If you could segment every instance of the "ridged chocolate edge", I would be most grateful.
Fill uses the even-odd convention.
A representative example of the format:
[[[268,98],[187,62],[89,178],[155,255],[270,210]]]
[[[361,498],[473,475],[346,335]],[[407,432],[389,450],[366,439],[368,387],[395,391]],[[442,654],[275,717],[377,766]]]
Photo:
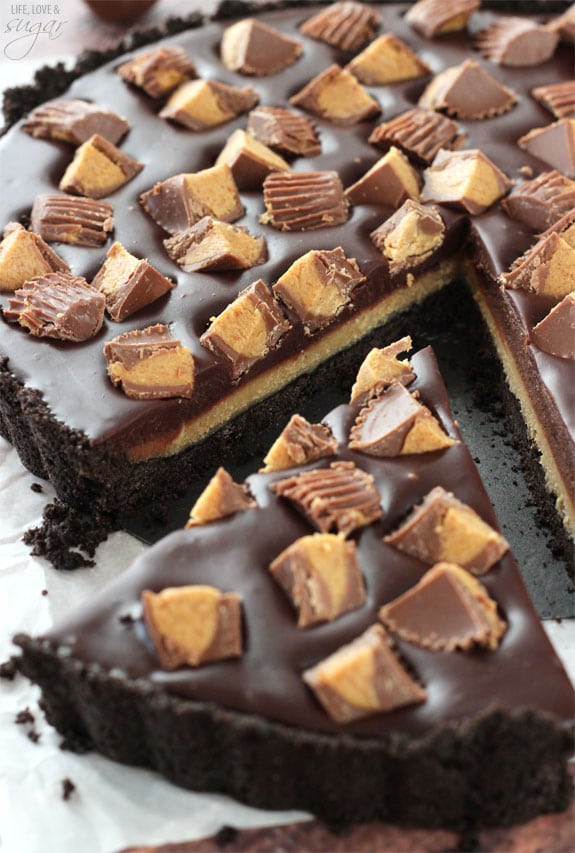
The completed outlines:
[[[569,802],[572,788],[566,764],[573,745],[573,735],[548,716],[525,708],[508,711],[492,707],[471,719],[445,724],[416,740],[397,734],[379,739],[315,733],[162,693],[158,687],[75,660],[66,647],[53,647],[49,642],[18,635],[14,640],[23,651],[16,664],[21,672],[41,687],[46,718],[65,737],[65,745],[77,751],[94,748],[115,761],[153,768],[181,787],[227,794],[253,806],[268,809],[305,809],[333,826],[379,819],[412,826],[452,828],[461,831],[476,826],[503,826],[527,820],[537,814],[564,810]],[[353,786],[341,786],[342,767],[354,782]]]

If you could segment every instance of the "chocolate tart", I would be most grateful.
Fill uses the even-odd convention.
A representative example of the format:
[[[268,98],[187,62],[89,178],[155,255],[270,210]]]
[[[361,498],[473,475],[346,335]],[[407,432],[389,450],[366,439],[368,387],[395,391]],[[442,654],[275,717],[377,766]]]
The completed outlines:
[[[494,602],[503,634],[491,648],[437,649],[392,631],[394,647],[416,688],[417,703],[340,723],[331,717],[302,678],[302,673],[366,631],[377,620],[380,608],[414,586],[430,566],[383,539],[438,485],[474,510],[495,532],[498,524],[468,449],[461,439],[432,350],[426,347],[410,359],[415,379],[393,393],[414,393],[439,424],[448,446],[440,450],[383,457],[348,446],[367,395],[333,410],[323,421],[337,439],[337,449],[307,464],[251,475],[246,481],[242,505],[235,514],[177,531],[148,550],[124,575],[41,638],[17,637],[19,670],[40,686],[48,719],[74,748],[94,748],[114,760],[153,768],[181,786],[227,794],[262,808],[302,808],[334,825],[379,819],[406,825],[466,829],[524,821],[537,814],[563,810],[571,797],[567,761],[572,745],[573,690],[535,614],[511,552],[493,554],[478,579]],[[366,592],[363,603],[329,621],[301,628],[288,597],[268,567],[282,551],[313,532],[319,516],[302,514],[278,484],[299,475],[326,474],[343,462],[374,478],[381,508],[346,537],[356,553]],[[143,617],[141,595],[208,584],[241,597],[243,646],[240,656],[192,667],[160,663],[154,640]],[[449,607],[441,617],[447,633],[452,632]]]
[[[2,324],[3,361],[0,371],[0,432],[16,446],[25,465],[37,475],[50,478],[63,504],[52,516],[69,515],[57,535],[94,542],[128,515],[155,507],[184,489],[189,482],[233,454],[237,456],[253,435],[346,369],[353,371],[367,350],[370,333],[382,342],[394,336],[394,320],[427,299],[425,311],[433,311],[433,294],[456,278],[470,218],[464,211],[440,205],[446,233],[441,246],[409,270],[393,268],[368,235],[391,216],[393,208],[371,204],[355,204],[344,224],[309,231],[283,232],[260,220],[264,210],[261,190],[240,190],[245,215],[237,222],[267,242],[267,261],[245,272],[185,273],[169,258],[162,241],[168,236],[138,204],[139,196],[172,175],[211,168],[233,131],[247,126],[245,114],[208,131],[193,131],[158,116],[160,102],[120,79],[116,70],[141,48],[72,81],[65,97],[90,100],[125,117],[131,127],[120,149],[144,166],[136,176],[107,198],[114,208],[115,239],[177,284],[168,294],[119,323],[107,319],[97,336],[80,344],[35,338],[13,323]],[[270,287],[308,250],[332,250],[340,246],[348,258],[355,258],[365,281],[354,289],[347,304],[323,327],[310,333],[299,315],[283,305],[291,327],[268,353],[237,378],[227,361],[199,341],[211,321],[245,288],[261,277]],[[194,61],[198,75],[238,87],[248,84],[258,93],[261,105],[289,106],[289,99],[334,62],[344,65],[353,55],[303,34],[298,27],[315,11],[306,6],[265,13],[265,22],[303,45],[302,55],[281,72],[252,78],[224,68],[218,53],[227,19],[170,37],[162,45],[181,47]],[[551,59],[530,68],[510,68],[485,61],[490,74],[514,92],[519,102],[506,113],[483,120],[455,118],[465,149],[478,148],[489,156],[511,181],[521,181],[526,168],[536,175],[548,167],[516,145],[518,137],[550,121],[549,112],[529,94],[534,87],[570,79],[571,47],[560,43]],[[194,391],[189,397],[155,400],[129,399],[107,379],[102,346],[120,333],[164,323],[192,354],[195,367]],[[546,412],[538,412],[534,438],[543,445],[548,488],[559,498],[559,516],[569,525],[574,452],[568,400],[550,377],[567,372],[573,363],[556,357],[549,371],[530,347],[522,388],[511,382],[512,390],[524,399],[523,412],[529,426],[538,401],[546,399]],[[8,182],[0,202],[1,222],[27,221],[36,195],[54,192],[74,152],[68,143],[30,137],[19,122],[7,133],[0,147]],[[384,153],[367,140],[380,118],[344,125],[313,115],[323,151],[318,155],[293,160],[294,171],[336,170],[345,188],[354,185]],[[535,232],[504,216],[498,204],[470,222],[480,237],[468,250],[478,287],[503,299],[492,279],[535,239]],[[435,74],[474,56],[472,36],[498,18],[491,11],[475,12],[467,30],[429,40],[405,19],[406,5],[380,4],[380,32],[390,31],[427,60]],[[425,75],[405,82],[367,88],[382,107],[384,122],[415,107],[431,78]],[[53,246],[75,274],[91,280],[104,260],[107,247],[90,248],[56,242]],[[73,565],[61,546],[45,544],[57,538],[48,520],[47,532],[37,538],[37,545],[62,565]],[[507,343],[517,361],[524,359],[523,332],[515,330]],[[49,86],[61,93],[75,74],[50,75]],[[489,324],[497,339],[502,338],[503,311],[496,309],[497,320]],[[476,248],[479,241],[490,260],[478,272]],[[241,12],[239,5],[222,7],[222,17]],[[90,530],[91,513],[98,517],[97,529]],[[8,103],[13,117],[16,99],[13,92]],[[31,164],[23,177],[19,163]]]

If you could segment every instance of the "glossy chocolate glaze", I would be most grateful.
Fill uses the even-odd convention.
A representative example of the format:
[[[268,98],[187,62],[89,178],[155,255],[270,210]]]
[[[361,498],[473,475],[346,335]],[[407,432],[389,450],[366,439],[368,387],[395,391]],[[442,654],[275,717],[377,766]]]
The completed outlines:
[[[303,630],[297,628],[297,617],[286,596],[267,569],[272,560],[295,539],[312,532],[311,526],[287,501],[274,497],[269,484],[286,476],[286,471],[253,475],[246,480],[259,506],[206,526],[173,533],[144,554],[128,572],[48,635],[48,639],[67,648],[75,659],[125,673],[129,677],[148,679],[171,694],[210,702],[313,730],[335,732],[343,730],[331,721],[302,682],[300,673],[354,638],[377,621],[378,607],[402,594],[422,577],[428,566],[387,546],[382,539],[433,486],[440,484],[474,508],[488,522],[496,526],[495,516],[468,450],[461,441],[443,451],[384,460],[347,449],[347,437],[359,408],[342,405],[325,418],[340,443],[339,459],[350,460],[373,475],[382,498],[383,518],[353,534],[367,589],[366,604],[330,623]],[[537,619],[513,558],[508,553],[482,579],[509,626],[497,651],[435,652],[398,640],[399,652],[429,693],[426,703],[345,725],[344,730],[365,736],[399,731],[419,735],[442,723],[470,718],[492,705],[506,710],[529,706],[565,722],[572,716],[573,699],[571,686]],[[203,582],[243,596],[245,653],[240,660],[169,673],[161,671],[141,618],[140,591]],[[450,436],[459,438],[433,352],[427,347],[411,359],[417,376],[409,390],[417,390]],[[325,459],[307,468],[326,467],[334,459]]]
[[[166,235],[140,208],[137,197],[160,180],[183,171],[195,171],[211,166],[232,131],[248,122],[245,116],[211,131],[194,133],[157,117],[158,104],[121,81],[115,72],[119,59],[73,83],[69,96],[95,101],[126,117],[131,127],[121,149],[145,164],[141,173],[108,199],[114,206],[117,238],[133,254],[144,257],[178,284],[172,293],[120,324],[107,320],[98,337],[82,345],[33,340],[22,330],[2,323],[0,347],[9,355],[11,369],[21,381],[40,390],[55,417],[86,434],[95,444],[108,440],[125,444],[176,429],[177,424],[209,406],[230,388],[228,368],[198,343],[210,317],[219,313],[238,291],[259,277],[271,285],[297,257],[311,248],[328,249],[341,245],[348,256],[355,257],[369,281],[355,293],[354,304],[338,318],[338,323],[403,281],[389,277],[387,266],[367,235],[393,212],[379,207],[354,207],[346,225],[304,233],[281,234],[257,221],[264,208],[260,192],[242,192],[246,213],[239,223],[267,239],[269,261],[246,273],[185,274],[168,258],[161,241]],[[158,322],[172,324],[173,334],[194,353],[197,368],[196,391],[193,400],[132,401],[107,380],[102,352],[103,343],[123,332]],[[468,136],[466,148],[479,147],[512,179],[519,179],[521,166],[530,166],[535,174],[548,167],[519,149],[515,140],[533,128],[548,123],[552,116],[528,95],[532,87],[567,79],[572,72],[572,52],[562,45],[554,59],[534,68],[506,69],[486,62],[491,73],[518,93],[520,103],[509,113],[491,120],[460,122]],[[165,40],[182,46],[195,62],[199,75],[238,85],[249,83],[260,93],[262,105],[281,105],[319,72],[334,62],[346,63],[350,56],[299,34],[297,25],[314,10],[301,8],[270,13],[265,19],[304,44],[303,56],[292,67],[268,78],[246,78],[226,70],[217,57],[222,30],[228,23],[217,23]],[[74,151],[70,145],[29,138],[19,124],[0,143],[4,184],[0,204],[0,225],[29,214],[35,195],[54,191]],[[357,180],[381,155],[366,139],[379,119],[344,129],[318,119],[323,153],[312,159],[299,158],[294,161],[294,170],[337,169],[346,187]],[[470,52],[469,35],[457,33],[434,40],[425,40],[403,20],[405,5],[378,7],[382,17],[380,32],[395,31],[436,73],[462,61]],[[502,230],[499,212],[481,217],[481,234],[491,253],[493,269],[503,269],[533,238],[507,217]],[[381,103],[384,121],[415,105],[429,78],[369,89]],[[54,244],[76,273],[91,278],[104,260],[106,250]],[[450,234],[442,251],[426,263],[430,266],[462,245],[465,217],[444,208]],[[251,375],[301,348],[306,339],[298,322],[264,364],[252,368]],[[480,29],[493,19],[492,12],[474,14],[473,29]]]

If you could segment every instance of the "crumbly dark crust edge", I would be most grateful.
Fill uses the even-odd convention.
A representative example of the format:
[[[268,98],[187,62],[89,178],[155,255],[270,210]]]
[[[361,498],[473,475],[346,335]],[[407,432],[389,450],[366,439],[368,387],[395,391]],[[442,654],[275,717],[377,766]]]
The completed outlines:
[[[268,809],[305,809],[331,825],[345,825],[377,819],[411,826],[451,828],[460,831],[489,826],[505,826],[528,820],[538,814],[562,811],[568,806],[572,790],[567,764],[573,745],[573,734],[549,717],[525,708],[508,711],[492,707],[471,719],[443,724],[417,739],[399,733],[379,739],[315,733],[166,694],[146,680],[131,680],[122,673],[108,673],[95,664],[86,665],[73,657],[69,649],[19,634],[14,640],[23,651],[16,664],[21,672],[41,687],[46,718],[65,737],[65,745],[78,751],[94,748],[111,759],[128,764],[151,767],[181,787],[230,795],[252,806]],[[342,772],[354,780],[353,785],[342,784]]]

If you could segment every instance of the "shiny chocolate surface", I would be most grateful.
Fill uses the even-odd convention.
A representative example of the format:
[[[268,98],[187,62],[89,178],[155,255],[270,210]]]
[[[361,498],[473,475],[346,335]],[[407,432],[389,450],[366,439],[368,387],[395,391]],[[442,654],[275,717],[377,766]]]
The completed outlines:
[[[167,256],[162,241],[166,235],[140,207],[138,196],[158,182],[178,173],[199,171],[212,165],[232,132],[247,125],[246,115],[210,131],[194,133],[158,117],[158,103],[123,82],[116,72],[120,59],[74,82],[68,94],[106,106],[127,119],[131,128],[120,149],[145,164],[139,175],[107,199],[114,207],[115,238],[137,257],[147,257],[151,264],[178,283],[171,293],[119,324],[107,319],[97,338],[80,345],[34,340],[23,330],[1,323],[0,349],[9,355],[11,369],[20,380],[41,391],[54,417],[84,432],[95,444],[108,440],[125,445],[175,429],[174,425],[210,406],[232,387],[228,365],[198,342],[211,317],[217,315],[242,289],[260,277],[270,286],[294,260],[310,249],[332,249],[340,245],[348,257],[354,257],[369,281],[355,292],[353,302],[336,318],[339,323],[405,281],[404,276],[390,277],[387,265],[368,237],[393,211],[375,206],[354,206],[347,224],[310,232],[280,233],[258,221],[264,210],[261,192],[241,192],[246,214],[238,223],[267,240],[268,261],[245,273],[186,274]],[[196,386],[192,400],[135,401],[127,398],[107,380],[102,350],[105,342],[124,332],[156,323],[171,324],[173,335],[190,348],[196,361]],[[529,95],[532,88],[569,79],[572,72],[572,49],[562,44],[552,59],[534,68],[506,69],[484,60],[490,73],[518,94],[518,104],[504,116],[478,121],[460,121],[468,148],[480,148],[513,180],[521,179],[521,169],[529,167],[535,175],[549,167],[516,146],[518,137],[551,121],[551,115]],[[336,61],[343,65],[352,56],[301,35],[297,26],[313,12],[313,7],[268,13],[265,20],[303,43],[303,56],[286,70],[266,78],[247,78],[224,69],[218,54],[222,31],[230,22],[215,23],[164,41],[182,46],[193,60],[200,75],[238,86],[253,84],[262,105],[281,106],[315,75]],[[382,154],[366,141],[375,125],[415,106],[430,78],[425,76],[413,81],[368,89],[381,104],[382,118],[344,128],[316,119],[322,146],[321,154],[312,158],[296,158],[292,166],[297,171],[336,169],[346,187],[359,179]],[[0,225],[29,214],[37,194],[54,192],[75,150],[68,144],[30,138],[19,124],[0,143],[4,183],[0,204]],[[431,41],[422,37],[404,20],[405,5],[378,7],[382,19],[380,32],[396,32],[436,73],[473,55],[470,33],[454,33]],[[534,240],[534,235],[496,208],[473,221],[489,255],[492,268],[499,273]],[[106,249],[53,244],[77,274],[92,278],[105,257]],[[251,370],[249,376],[298,351],[309,338],[292,315],[293,327],[273,352]],[[466,217],[443,208],[448,231],[445,248],[426,262],[427,267],[461,246]],[[556,358],[537,352],[542,375],[562,409],[566,403],[561,393],[564,366]],[[480,12],[473,15],[471,29],[475,32],[494,20],[494,12]],[[526,323],[533,310],[529,296],[521,310]]]
[[[253,475],[246,480],[259,506],[214,523],[171,534],[144,554],[130,570],[48,635],[49,640],[68,648],[75,659],[148,680],[170,694],[209,702],[311,730],[375,736],[397,731],[420,736],[441,723],[469,718],[490,707],[517,709],[527,706],[566,722],[573,714],[572,688],[538,621],[512,556],[507,554],[481,579],[509,627],[496,651],[445,652],[427,650],[397,639],[398,652],[428,692],[428,699],[420,705],[373,716],[341,727],[333,723],[301,680],[302,672],[375,624],[380,607],[399,596],[420,580],[429,566],[386,545],[382,537],[397,526],[414,505],[438,483],[474,508],[488,524],[496,525],[494,514],[468,450],[461,441],[442,451],[381,460],[349,449],[346,443],[359,406],[342,405],[325,417],[339,442],[338,459],[352,462],[374,476],[381,498],[383,518],[352,533],[367,591],[365,604],[331,622],[306,629],[297,628],[297,615],[269,570],[270,563],[296,539],[314,532],[310,524],[289,502],[275,497],[269,485],[301,469]],[[140,592],[203,582],[242,596],[244,619],[244,653],[241,659],[197,668],[162,671],[142,622]],[[451,437],[459,437],[433,353],[428,347],[411,358],[416,377],[409,389],[417,391]],[[331,458],[306,465],[305,470],[330,465]]]

